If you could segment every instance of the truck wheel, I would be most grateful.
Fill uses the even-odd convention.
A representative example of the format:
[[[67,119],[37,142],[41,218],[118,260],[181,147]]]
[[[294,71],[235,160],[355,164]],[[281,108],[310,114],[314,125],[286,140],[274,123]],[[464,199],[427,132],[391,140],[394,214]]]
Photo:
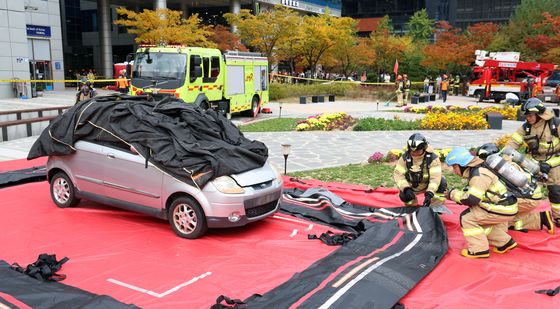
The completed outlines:
[[[482,102],[483,100],[483,91],[481,90],[476,90],[474,93],[474,97],[476,98],[478,102]]]
[[[494,101],[496,103],[500,103],[501,101],[501,99],[497,98],[495,98]]]
[[[60,208],[64,208],[76,206],[81,200],[75,196],[75,189],[73,184],[67,175],[63,172],[59,172],[55,174],[50,183],[50,189],[51,197],[55,204]]]
[[[170,224],[175,233],[182,238],[194,239],[202,236],[206,233],[208,228],[207,225],[206,218],[202,209],[196,201],[190,197],[183,196],[175,199],[172,203],[169,209],[168,218]]]
[[[255,119],[260,111],[260,107],[259,100],[257,96],[254,96],[252,99],[252,103],[251,116]]]

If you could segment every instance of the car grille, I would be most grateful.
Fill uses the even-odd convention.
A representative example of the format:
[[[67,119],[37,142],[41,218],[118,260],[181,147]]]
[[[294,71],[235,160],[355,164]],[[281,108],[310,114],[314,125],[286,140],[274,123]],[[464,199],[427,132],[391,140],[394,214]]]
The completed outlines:
[[[257,217],[272,211],[274,210],[276,206],[278,201],[276,200],[271,202],[270,202],[260,206],[254,207],[249,209],[245,209],[246,214],[247,218],[252,218]]]
[[[265,182],[250,186],[255,190],[260,190],[265,189],[271,186],[273,182],[272,180]]]

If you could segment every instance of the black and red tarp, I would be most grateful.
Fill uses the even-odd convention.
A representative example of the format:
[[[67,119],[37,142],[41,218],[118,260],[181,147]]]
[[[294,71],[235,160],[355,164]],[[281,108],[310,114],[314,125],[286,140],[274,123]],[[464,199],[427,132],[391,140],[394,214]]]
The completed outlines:
[[[289,280],[297,274],[308,275],[318,262],[327,259],[342,247],[328,246],[317,240],[306,239],[308,234],[320,235],[330,230],[339,234],[342,230],[282,213],[241,228],[211,230],[205,237],[192,241],[176,237],[169,229],[167,222],[141,214],[129,212],[86,201],[76,208],[59,209],[51,201],[47,182],[37,182],[0,189],[0,237],[1,259],[11,264],[15,262],[24,265],[35,261],[39,253],[48,253],[71,258],[60,271],[68,277],[62,283],[99,295],[108,295],[125,304],[133,304],[145,308],[207,308],[216,302],[216,297],[222,295],[245,299],[256,293],[273,298],[282,289],[291,284]],[[459,223],[459,214],[466,207],[447,202],[454,215],[441,215],[448,237],[448,251],[437,266],[399,301],[407,308],[560,308],[560,298],[535,293],[536,290],[553,289],[560,285],[560,233],[551,236],[544,231],[532,231],[528,233],[509,231],[519,245],[514,251],[501,255],[492,253],[489,259],[472,260],[461,257],[459,253],[466,245]],[[285,178],[285,187],[303,189],[322,187],[354,204],[389,208],[400,204],[396,190],[385,188],[372,189],[364,186]],[[40,159],[29,162],[23,161],[0,162],[0,171],[12,170],[41,165]],[[406,218],[395,222],[404,227],[403,236],[416,234],[408,229]],[[19,306],[16,299],[0,292],[0,302],[6,301]],[[156,293],[150,294],[114,283],[120,282]],[[382,215],[372,219],[383,221]],[[541,207],[550,207],[546,202]]]
[[[210,110],[204,110],[167,95],[158,101],[150,101],[144,96],[109,95],[97,97],[78,103],[56,118],[52,122],[42,133],[32,147],[28,155],[28,159],[51,155],[64,155],[74,152],[73,146],[76,141],[83,140],[107,144],[124,142],[135,147],[138,152],[159,168],[166,171],[178,179],[193,185],[195,181],[198,186],[202,187],[210,180],[216,177],[240,173],[263,166],[268,157],[268,148],[261,142],[247,139],[232,122],[220,113]]]

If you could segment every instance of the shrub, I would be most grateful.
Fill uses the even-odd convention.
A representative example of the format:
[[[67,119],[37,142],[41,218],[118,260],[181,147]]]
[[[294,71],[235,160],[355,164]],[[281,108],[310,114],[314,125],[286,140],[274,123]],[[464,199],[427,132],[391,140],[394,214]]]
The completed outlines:
[[[384,161],[384,155],[380,152],[374,152],[368,159],[368,163],[376,163]]]
[[[382,118],[365,118],[359,120],[357,124],[353,129],[355,131],[375,131],[398,130],[415,130],[420,128],[420,120],[406,121],[398,119],[390,120],[386,120]]]
[[[271,83],[269,89],[269,100],[275,100],[306,95],[333,94],[339,96],[343,96],[360,86],[358,84],[344,83],[320,84],[289,84]]]
[[[448,112],[449,113],[436,113],[430,112],[420,121],[420,128],[424,129],[437,130],[475,130],[488,128],[488,124],[480,114]]]

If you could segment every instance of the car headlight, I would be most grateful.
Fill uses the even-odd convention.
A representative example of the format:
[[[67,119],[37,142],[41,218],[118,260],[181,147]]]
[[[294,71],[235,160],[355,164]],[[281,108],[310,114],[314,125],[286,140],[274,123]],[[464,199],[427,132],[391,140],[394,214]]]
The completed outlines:
[[[236,183],[235,180],[228,176],[222,176],[213,180],[212,182],[217,189],[219,191],[223,193],[232,194],[240,194],[245,193],[245,190]]]
[[[276,182],[279,182],[277,183],[282,184],[283,182],[282,174],[280,172],[277,167],[276,168],[273,164],[269,164],[269,165],[274,172],[276,176]]]

